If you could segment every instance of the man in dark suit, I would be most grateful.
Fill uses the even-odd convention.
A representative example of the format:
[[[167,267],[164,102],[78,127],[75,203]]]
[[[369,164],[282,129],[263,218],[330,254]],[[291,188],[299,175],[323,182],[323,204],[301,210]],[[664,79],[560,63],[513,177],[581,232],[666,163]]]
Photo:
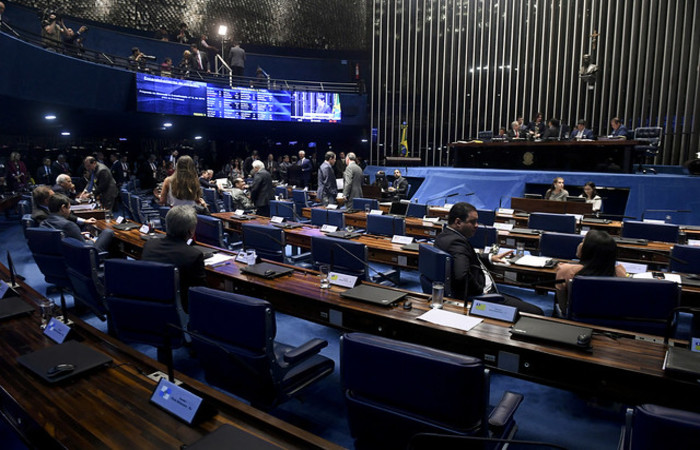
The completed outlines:
[[[346,169],[344,173],[344,185],[343,192],[346,202],[347,208],[352,208],[352,198],[362,198],[362,193],[363,171],[357,163],[355,154],[351,152],[346,155]]]
[[[335,204],[338,191],[335,175],[333,167],[336,160],[335,152],[329,151],[324,156],[325,161],[320,167],[318,173],[318,185],[317,198],[325,207],[329,204]]]
[[[301,179],[303,187],[310,187],[311,174],[313,167],[311,160],[305,157],[305,151],[302,150],[298,152],[299,159],[297,163],[301,169]]]
[[[560,120],[553,118],[548,121],[548,127],[542,135],[542,140],[550,140],[559,139],[560,135]]]
[[[192,44],[190,49],[191,53],[191,57],[193,62],[193,66],[195,71],[203,73],[209,73],[209,68],[208,70],[209,64],[207,54],[204,52],[199,50],[197,44]]]
[[[62,154],[58,154],[56,161],[52,164],[52,170],[57,177],[60,174],[65,174],[70,176],[71,172],[69,164],[66,161],[66,157]]]
[[[90,179],[85,189],[81,195],[81,198],[88,198],[91,191],[96,199],[100,200],[103,208],[109,211],[113,209],[115,201],[118,196],[118,191],[116,183],[109,168],[103,164],[98,162],[95,157],[90,156],[84,159],[84,168],[90,172]]]
[[[618,137],[626,139],[630,138],[628,129],[623,125],[618,117],[613,117],[610,122],[612,129],[611,137]]]
[[[190,286],[199,286],[206,285],[206,278],[203,253],[195,248],[188,245],[186,241],[194,237],[197,221],[197,216],[194,207],[183,205],[171,207],[165,218],[167,233],[163,239],[149,239],[143,247],[142,260],[173,264],[178,268],[179,273],[181,302],[184,310],[188,312],[188,290]]]
[[[261,216],[270,217],[270,210],[269,206],[270,200],[274,198],[274,189],[270,173],[265,170],[264,163],[258,159],[252,162],[252,168],[253,182],[250,189],[251,195],[251,199],[257,211],[256,213]]]
[[[517,120],[511,123],[511,130],[508,131],[507,135],[509,139],[523,139],[527,137],[526,131],[522,129],[521,123]]]
[[[66,196],[59,194],[53,194],[48,201],[48,206],[49,214],[40,224],[41,227],[61,230],[66,237],[73,238],[81,242],[85,242],[94,243],[95,248],[100,252],[106,252],[113,237],[113,230],[109,229],[103,230],[95,241],[88,240],[83,236],[77,223],[71,219],[70,201]]]
[[[478,214],[474,206],[465,202],[459,202],[451,207],[448,217],[448,226],[436,237],[435,246],[451,255],[453,259],[452,270],[452,293],[454,297],[466,300],[470,297],[497,292],[497,288],[487,268],[493,262],[499,262],[513,252],[511,251],[496,255],[477,254],[468,240],[475,232],[478,226]],[[521,311],[543,315],[543,311],[539,308],[509,295],[503,295],[504,299],[503,303],[510,306],[516,306]]]
[[[51,160],[49,157],[44,158],[41,166],[37,170],[36,174],[35,183],[49,186],[53,185],[56,175],[53,170]]]
[[[594,137],[592,130],[586,128],[587,124],[585,120],[579,120],[577,124],[577,128],[570,133],[570,139],[574,140],[574,139],[578,140],[585,139],[592,140]]]
[[[140,165],[138,173],[138,177],[140,181],[140,184],[143,189],[151,190],[156,187],[157,179],[158,167],[156,163],[156,155],[151,154],[146,162]]]
[[[390,192],[395,194],[394,200],[398,201],[406,198],[408,187],[408,181],[402,175],[399,169],[394,170],[394,180],[392,184],[388,189]]]
[[[65,174],[59,174],[56,179],[56,184],[52,188],[53,192],[57,194],[61,194],[67,196],[71,201],[72,205],[79,203],[75,200],[76,192],[75,187],[72,181],[71,177]]]
[[[117,156],[118,159],[113,163],[111,170],[114,179],[117,185],[120,186],[125,183],[129,181],[131,175],[131,171],[129,167],[127,154],[121,156]]]

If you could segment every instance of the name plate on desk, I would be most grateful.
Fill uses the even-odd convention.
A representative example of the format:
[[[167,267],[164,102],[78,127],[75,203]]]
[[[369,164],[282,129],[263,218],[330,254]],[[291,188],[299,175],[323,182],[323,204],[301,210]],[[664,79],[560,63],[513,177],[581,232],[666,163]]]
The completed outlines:
[[[506,231],[510,231],[514,228],[514,224],[510,223],[504,223],[494,222],[493,227],[497,230]]]
[[[234,211],[234,214],[238,216],[241,216],[245,215],[245,211],[242,209],[238,209]]]
[[[498,208],[497,211],[497,213],[505,215],[513,215],[514,213],[514,209],[502,208]]]
[[[471,306],[470,313],[473,315],[509,322],[514,322],[518,313],[518,309],[515,307],[505,305],[481,300],[473,300]]]
[[[270,220],[271,223],[283,223],[285,218],[277,216],[272,216]]]
[[[324,224],[323,226],[322,224],[320,231],[325,232],[333,232],[337,231],[338,227],[333,225]]]
[[[246,264],[248,263],[248,256],[245,251],[240,251],[236,254],[235,261],[238,262]]]
[[[432,217],[424,216],[422,220],[424,221],[422,222],[436,223],[441,219],[438,217]]]
[[[148,225],[147,224],[143,224],[139,229],[139,232],[142,234],[148,234],[150,231],[150,229]]]
[[[51,318],[44,330],[44,335],[45,335],[57,343],[62,344],[68,335],[70,331],[70,327],[55,318]]]
[[[119,224],[123,223],[125,219],[124,218],[123,216],[118,216],[115,221],[118,225]]]
[[[413,238],[408,236],[398,235],[393,235],[392,240],[391,242],[397,244],[405,245],[410,244],[413,242]]]
[[[700,352],[700,338],[697,337],[693,337],[691,340],[690,350],[694,352]]]
[[[326,208],[332,210],[337,210],[338,206],[337,204],[328,204]]]
[[[164,378],[161,378],[159,383],[151,396],[150,401],[189,424],[192,424],[202,404],[202,398],[180,387]]]
[[[384,212],[380,209],[374,209],[369,212],[369,215],[383,215]]]
[[[343,287],[350,288],[354,287],[357,282],[358,277],[340,273],[334,272],[329,272],[329,280],[331,284]]]

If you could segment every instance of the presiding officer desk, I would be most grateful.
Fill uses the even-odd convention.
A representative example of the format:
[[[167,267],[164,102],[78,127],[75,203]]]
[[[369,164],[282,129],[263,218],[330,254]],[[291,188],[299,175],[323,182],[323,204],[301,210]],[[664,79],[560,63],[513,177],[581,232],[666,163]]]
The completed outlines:
[[[72,331],[84,345],[108,355],[113,361],[110,365],[52,385],[47,384],[17,362],[17,357],[43,348],[58,345],[42,334],[39,310],[31,314],[2,320],[0,326],[0,411],[5,419],[32,448],[51,449],[93,449],[98,448],[121,449],[177,449],[184,445],[189,445],[224,424],[229,424],[281,448],[341,448],[334,444],[311,434],[220,392],[198,381],[176,372],[177,379],[182,380],[188,390],[202,397],[218,411],[214,416],[195,426],[187,425],[148,401],[156,383],[144,375],[157,370],[165,371],[165,367],[117,340],[100,332],[76,317],[70,317],[74,322]],[[45,298],[26,284],[20,283],[20,297],[35,307]],[[6,267],[0,264],[0,279],[9,280],[9,273]]]
[[[422,321],[416,318],[429,309],[427,295],[408,291],[404,301],[411,301],[413,305],[410,311],[398,306],[382,306],[346,299],[339,294],[346,289],[334,286],[326,290],[320,290],[318,272],[297,268],[293,273],[272,280],[242,273],[240,264],[230,260],[207,268],[208,285],[215,288],[255,296],[271,302],[278,311],[328,326],[351,331],[361,331],[482,358],[489,367],[504,373],[533,381],[631,403],[655,402],[670,406],[695,408],[700,400],[700,384],[667,376],[662,369],[665,352],[664,346],[658,343],[643,341],[638,337],[650,337],[617,330],[596,327],[590,351],[513,339],[510,338],[510,323],[487,319],[467,332]],[[139,236],[138,230],[115,231],[115,236],[124,253],[137,257],[144,242]],[[447,304],[445,310],[462,313],[463,308]],[[108,225],[98,220],[97,226],[104,229]],[[545,320],[568,322],[550,318]]]

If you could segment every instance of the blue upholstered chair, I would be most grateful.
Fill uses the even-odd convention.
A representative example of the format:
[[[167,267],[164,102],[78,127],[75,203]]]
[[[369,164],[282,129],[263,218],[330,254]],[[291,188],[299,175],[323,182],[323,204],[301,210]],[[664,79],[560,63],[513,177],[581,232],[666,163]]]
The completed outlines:
[[[139,220],[134,217],[131,211],[129,192],[123,187],[120,191],[119,196],[123,209],[126,214],[126,218],[133,220]]]
[[[635,161],[638,165],[636,170],[646,174],[646,169],[644,169],[643,165],[649,158],[653,163],[653,159],[660,153],[663,135],[663,127],[639,127],[634,130],[634,139],[640,143],[634,146],[634,157]],[[652,169],[655,174],[657,172]]]
[[[544,256],[554,258],[558,258],[571,260],[577,258],[576,253],[578,245],[583,241],[584,236],[575,234],[546,232],[541,235],[540,240],[540,256]]]
[[[677,283],[665,280],[610,277],[597,277],[577,276],[570,282],[569,291],[568,319],[608,327],[658,335],[664,335],[666,331],[666,323],[674,308],[678,307],[680,300],[680,288]]]
[[[26,236],[29,248],[36,263],[44,277],[46,282],[56,287],[60,294],[61,306],[65,309],[65,290],[72,287],[66,268],[62,245],[63,234],[60,230],[35,227],[26,229]]]
[[[189,290],[190,308],[190,320],[189,329],[193,332],[192,344],[204,371],[207,382],[247,399],[256,407],[270,408],[292,397],[308,386],[333,372],[334,361],[318,354],[321,349],[327,346],[327,342],[320,339],[313,339],[297,347],[289,346],[275,341],[276,331],[275,313],[271,305],[266,301],[233,293],[224,292],[204,287],[194,287]]]
[[[311,224],[319,227],[328,223],[328,210],[324,208],[311,208]]]
[[[282,217],[287,220],[294,221],[296,216],[296,213],[294,208],[294,204],[292,201],[280,200],[270,200],[270,213],[271,217],[274,216]]]
[[[221,211],[219,203],[218,196],[216,189],[209,188],[202,189],[203,194],[202,196],[207,205],[211,213],[217,213]]]
[[[477,133],[477,139],[484,141],[491,141],[493,138],[493,131],[489,130],[482,130]]]
[[[217,218],[205,215],[197,215],[197,223],[195,231],[195,237],[196,241],[221,248],[227,248],[227,242],[226,244],[223,228],[223,224],[221,220]]]
[[[491,226],[478,226],[473,236],[469,240],[473,247],[482,249],[487,246],[491,246],[499,242],[498,233],[497,229]]]
[[[409,217],[413,217],[422,218],[428,215],[428,207],[426,204],[416,203],[410,203],[407,209],[406,216]]]
[[[489,417],[489,376],[481,360],[472,357],[451,353],[401,341],[360,333],[350,333],[341,337],[340,348],[341,381],[346,400],[350,430],[357,448],[407,448],[408,441],[417,433],[433,433],[511,438],[516,430],[513,415],[523,398],[521,394],[507,392]]]
[[[355,276],[361,279],[367,279],[368,275],[368,253],[367,246],[362,243],[347,240],[324,236],[312,236],[311,241],[311,256],[315,265],[327,264],[331,266],[331,270],[333,271]]]
[[[387,236],[400,235],[405,235],[405,219],[402,217],[397,217],[386,215],[367,215],[366,229],[367,233],[371,234]]]
[[[374,199],[364,198],[354,198],[352,201],[352,209],[360,210],[364,211],[365,205],[369,205],[370,210],[375,210],[379,209],[379,204],[378,200]]]
[[[491,210],[487,210],[477,209],[478,217],[478,224],[483,225],[493,226],[496,216],[495,211]]]
[[[178,270],[173,265],[147,261],[111,259],[105,262],[105,299],[115,333],[120,340],[150,345],[158,348],[158,361],[165,362],[171,360],[171,348],[177,348],[183,345],[185,340],[182,332],[172,328],[167,324],[173,324],[182,328],[186,328],[187,318],[180,302],[179,281]]]
[[[26,230],[29,228],[33,227],[37,227],[38,225],[34,219],[32,218],[31,214],[25,214],[21,216],[21,221],[23,232],[26,239]]]
[[[528,227],[531,229],[571,234],[576,233],[576,216],[564,214],[540,213],[531,213],[529,217]]]
[[[650,404],[644,404],[627,410],[627,420],[620,439],[619,450],[654,450],[663,448],[684,449],[688,450],[697,448],[700,441],[700,415],[696,412],[686,411]]]
[[[167,231],[166,218],[167,214],[170,210],[170,206],[159,206],[158,208],[158,212],[162,231]]]
[[[640,239],[645,239],[655,241],[678,243],[679,225],[646,222],[638,221],[624,221],[622,228],[622,237]]]
[[[334,225],[341,229],[345,228],[345,221],[344,212],[341,210],[327,210],[328,215],[327,222],[330,225]]]
[[[294,204],[297,215],[301,217],[303,208],[310,207],[311,203],[309,199],[309,195],[308,191],[304,190],[296,189],[292,189],[292,200]]]
[[[683,262],[671,260],[670,263],[670,271],[685,273],[700,274],[700,247],[685,245],[675,245],[672,250],[671,255],[672,256]]]
[[[452,296],[451,288],[452,266],[452,257],[447,253],[431,245],[419,244],[419,269],[421,286],[423,293],[432,293],[432,282],[443,282],[445,290],[444,295],[448,297]]]
[[[287,199],[288,197],[288,192],[286,184],[281,186],[276,186],[275,188],[274,195],[276,196],[280,199]]]
[[[232,195],[228,192],[222,192],[222,197],[223,211],[226,212],[231,212],[235,211],[235,209],[233,203]]]
[[[65,238],[62,242],[62,248],[68,277],[71,282],[74,300],[87,307],[102,321],[107,320],[107,309],[104,296],[104,274],[99,267],[99,256],[95,247],[84,242],[79,241],[73,238]]]
[[[242,223],[242,235],[243,245],[245,249],[255,249],[257,254],[263,258],[279,262],[284,262],[286,244],[284,230],[268,225],[264,225],[252,223]]]

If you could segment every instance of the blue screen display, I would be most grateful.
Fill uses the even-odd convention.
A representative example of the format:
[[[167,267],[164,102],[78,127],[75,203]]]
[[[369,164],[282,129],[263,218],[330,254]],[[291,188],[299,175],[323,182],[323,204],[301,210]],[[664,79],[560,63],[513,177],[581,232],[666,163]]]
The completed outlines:
[[[247,88],[230,88],[207,83],[161,77],[138,73],[136,77],[137,85],[137,111],[146,112],[245,120],[274,121],[329,122],[340,122],[341,116],[339,93],[301,92]]]

